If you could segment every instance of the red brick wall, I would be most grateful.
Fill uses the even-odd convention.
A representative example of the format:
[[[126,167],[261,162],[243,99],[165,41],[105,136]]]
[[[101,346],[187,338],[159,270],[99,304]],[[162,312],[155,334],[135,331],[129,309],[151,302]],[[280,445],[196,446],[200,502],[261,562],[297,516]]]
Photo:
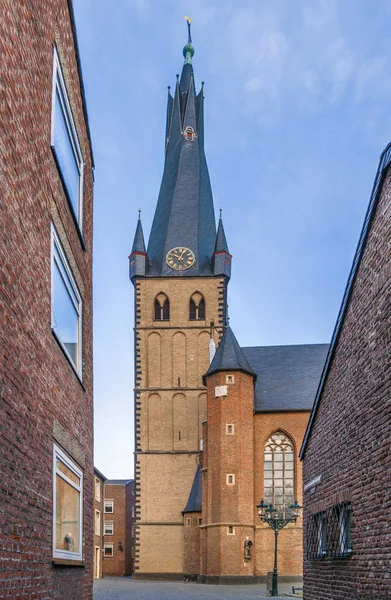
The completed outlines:
[[[288,435],[294,444],[295,462],[295,496],[302,505],[302,465],[298,458],[298,453],[300,449],[308,421],[309,411],[297,412],[259,413],[254,416],[255,488],[254,506],[256,506],[264,496],[264,451],[265,443],[274,432],[281,430]],[[279,533],[278,546],[278,569],[281,576],[301,576],[303,568],[302,553],[303,535],[302,517],[295,524],[291,524]],[[255,513],[256,533],[256,542],[254,550],[255,556],[255,572],[257,576],[263,577],[273,570],[274,556],[274,534],[270,527],[260,523],[257,513]]]
[[[114,513],[104,513],[104,520],[114,522],[114,535],[104,535],[104,544],[113,544],[113,557],[104,557],[103,562],[103,576],[120,576],[131,575],[132,571],[132,510],[131,508],[134,497],[132,494],[133,483],[127,484],[105,484],[105,500],[113,500],[114,504]]]
[[[351,530],[352,555],[345,559],[305,560],[305,600],[345,600],[355,598],[362,600],[388,600],[391,596],[390,568],[391,550],[389,531],[390,518],[391,428],[391,386],[390,369],[391,293],[390,251],[391,229],[391,183],[388,171],[371,227],[345,318],[304,457],[304,485],[321,474],[322,482],[305,492],[305,523],[309,522],[311,515],[342,500],[350,501],[352,513]]]
[[[207,538],[202,544],[207,547],[204,554],[203,575],[253,576],[254,562],[244,563],[243,550],[246,537],[254,542],[254,489],[253,402],[254,392],[253,377],[244,373],[232,371],[235,378],[234,384],[228,384],[228,396],[215,398],[215,386],[226,385],[226,372],[218,373],[207,378],[207,430],[206,451],[203,456],[202,466],[207,468],[202,482],[207,489],[203,497],[207,502],[202,516]],[[226,477],[229,473],[235,476],[235,485],[226,485]],[[234,424],[234,435],[226,435],[226,424]],[[227,535],[228,525],[234,526],[235,535]]]
[[[92,204],[93,188],[90,149],[83,110],[73,36],[67,2],[63,0],[0,0],[0,31],[1,47],[0,78],[2,82],[0,145],[0,223],[1,239],[0,250],[1,278],[0,375],[0,504],[2,513],[0,539],[0,561],[3,569],[0,590],[1,598],[19,598],[88,600],[92,598],[93,473],[92,450],[93,437],[92,358]],[[51,332],[51,300],[50,229],[52,210],[57,213],[83,284],[83,387],[79,382]],[[50,147],[53,62],[53,45],[56,38],[85,164],[84,185],[84,235],[87,251],[82,248]],[[54,438],[77,461],[84,471],[84,568],[52,565],[52,467]]]

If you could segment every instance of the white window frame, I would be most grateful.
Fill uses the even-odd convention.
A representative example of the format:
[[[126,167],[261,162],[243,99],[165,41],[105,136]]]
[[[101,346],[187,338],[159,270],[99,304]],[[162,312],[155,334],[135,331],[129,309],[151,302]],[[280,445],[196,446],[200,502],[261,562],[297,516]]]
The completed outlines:
[[[104,522],[104,535],[114,535],[114,522],[112,521],[106,521],[108,522]],[[111,526],[111,532],[107,532],[106,530],[106,526]]]
[[[113,558],[114,556],[114,544],[104,544],[103,549],[103,557],[106,558]],[[105,552],[106,548],[111,548],[112,552],[112,554],[110,555],[106,555]]]
[[[82,298],[78,287],[64,250],[59,236],[52,221],[51,226],[51,327],[57,340],[70,363],[82,381]],[[54,274],[55,262],[58,266],[60,272],[67,276],[71,285],[71,289],[77,300],[77,305],[73,302],[72,295],[69,294],[78,315],[78,337],[77,360],[76,364],[63,343],[60,336],[56,331],[54,316]],[[56,249],[59,256],[60,263],[59,264],[55,253]],[[63,277],[64,284],[68,288],[68,284]]]
[[[101,498],[101,485],[100,480],[99,478],[95,476],[95,501],[100,502]]]
[[[101,514],[99,510],[95,509],[95,518],[94,529],[96,537],[101,535]]]
[[[227,535],[235,535],[235,527],[233,526],[227,526]],[[232,531],[229,530],[232,529]]]
[[[56,91],[58,90],[61,103],[63,110],[71,144],[74,154],[79,174],[78,216],[76,215],[64,182],[64,186],[65,193],[76,221],[81,232],[83,231],[83,200],[84,178],[84,162],[75,124],[64,79],[60,62],[56,46],[54,44],[53,49],[53,71],[52,94],[51,142],[51,146],[55,154],[56,151],[54,141],[55,115],[55,107]]]
[[[226,477],[226,485],[233,486],[235,485],[235,474],[227,474]],[[232,481],[230,481],[230,478],[232,478]]]
[[[234,424],[232,423],[227,423],[226,426],[226,434],[229,435],[234,435]],[[231,431],[229,430],[231,427]]]
[[[52,534],[53,548],[53,558],[68,560],[83,561],[83,555],[82,551],[83,545],[83,472],[59,447],[54,444],[53,451],[53,530]],[[68,550],[56,548],[56,475],[58,475],[74,488],[79,491],[79,519],[80,526],[79,533],[79,542],[80,552],[73,552]],[[80,487],[71,480],[62,472],[57,469],[56,460],[58,459],[80,479]]]
[[[105,500],[104,503],[104,513],[107,514],[114,514],[114,500]],[[111,505],[112,509],[111,511],[107,511],[106,508],[110,505]]]

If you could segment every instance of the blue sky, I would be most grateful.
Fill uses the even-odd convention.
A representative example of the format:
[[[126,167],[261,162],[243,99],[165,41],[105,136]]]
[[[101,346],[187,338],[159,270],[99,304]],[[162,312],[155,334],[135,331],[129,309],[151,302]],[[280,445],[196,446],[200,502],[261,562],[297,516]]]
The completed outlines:
[[[205,141],[216,211],[222,206],[225,229],[234,263],[229,288],[229,306],[232,328],[242,346],[329,342],[366,210],[380,153],[391,137],[391,0],[183,0],[75,0],[74,6],[95,159],[94,286],[95,449],[95,464],[109,479],[133,476],[133,289],[128,277],[128,263],[139,207],[147,239],[159,191],[164,159],[164,137],[167,85],[173,86],[183,63],[182,50],[187,38],[184,14],[193,18],[194,66],[197,90],[205,80]]]

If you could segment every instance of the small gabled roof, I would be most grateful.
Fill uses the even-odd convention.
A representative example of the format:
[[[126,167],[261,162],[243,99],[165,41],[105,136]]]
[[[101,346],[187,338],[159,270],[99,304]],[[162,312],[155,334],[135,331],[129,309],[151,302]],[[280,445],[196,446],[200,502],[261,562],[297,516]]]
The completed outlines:
[[[227,325],[223,336],[210,366],[208,370],[203,377],[203,382],[205,386],[205,378],[219,371],[242,371],[254,377],[255,381],[258,375],[252,370],[229,325]]]
[[[146,250],[145,243],[142,226],[140,217],[140,215],[138,220],[135,234],[131,253],[138,252],[146,254]]]
[[[199,464],[196,471],[193,482],[189,497],[187,504],[182,513],[197,512],[202,512],[202,482],[201,465]]]
[[[214,252],[225,252],[229,254],[228,246],[226,238],[222,220],[222,217],[220,216],[216,238],[215,248]]]
[[[94,473],[105,482],[107,479],[95,466],[94,469]]]

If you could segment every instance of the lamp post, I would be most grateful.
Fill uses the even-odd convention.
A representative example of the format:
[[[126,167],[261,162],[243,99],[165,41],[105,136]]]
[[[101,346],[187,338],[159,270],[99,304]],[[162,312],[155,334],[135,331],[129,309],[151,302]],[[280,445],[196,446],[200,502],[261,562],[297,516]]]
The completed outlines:
[[[278,580],[277,559],[278,537],[278,532],[291,522],[296,522],[301,512],[302,507],[299,505],[297,499],[293,505],[289,506],[291,510],[291,516],[286,516],[285,512],[279,514],[272,504],[266,505],[262,499],[257,507],[259,516],[261,521],[267,523],[274,531],[275,538],[274,555],[274,566],[273,571],[271,596],[278,596]]]

